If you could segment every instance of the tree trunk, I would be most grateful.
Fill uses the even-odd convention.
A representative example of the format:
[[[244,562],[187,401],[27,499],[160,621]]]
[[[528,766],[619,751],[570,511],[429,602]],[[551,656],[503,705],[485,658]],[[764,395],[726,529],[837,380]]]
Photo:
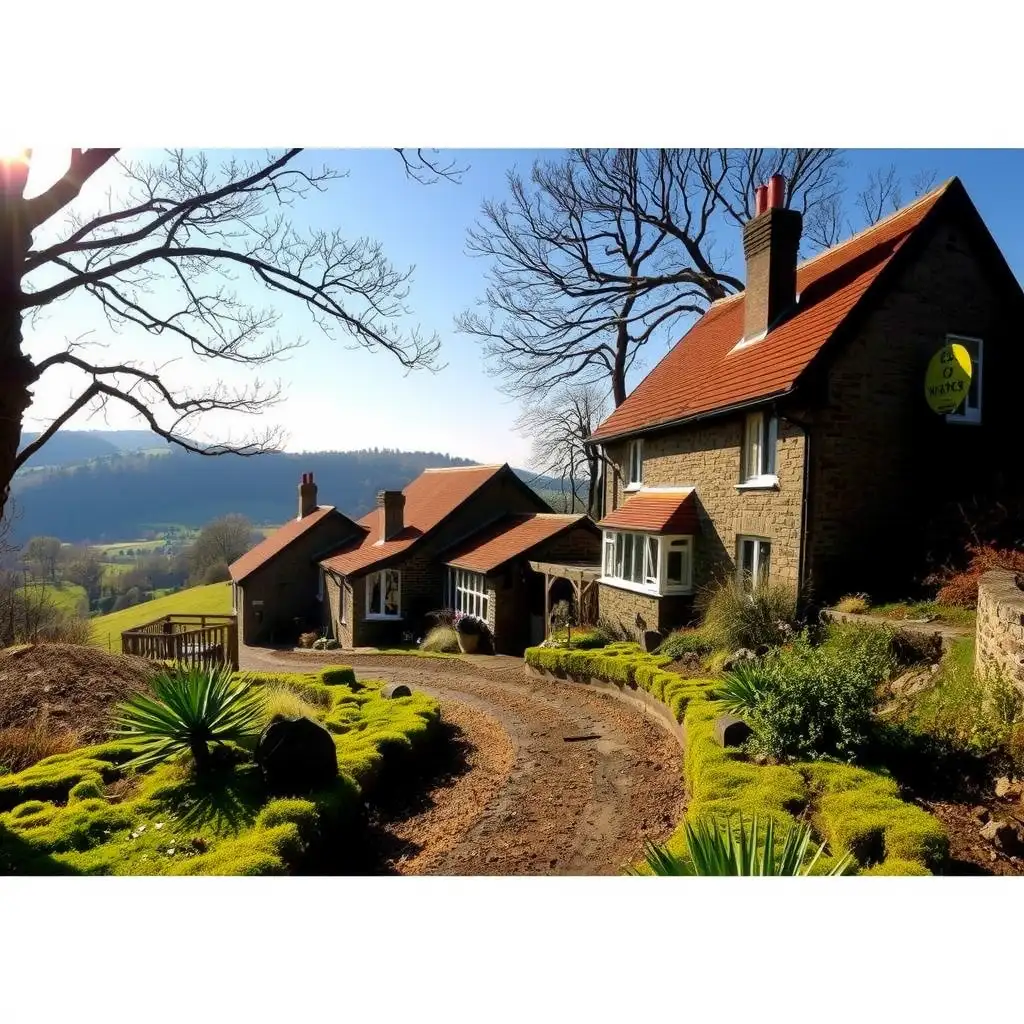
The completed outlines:
[[[7,192],[4,187],[7,183],[0,181],[0,519],[4,514],[10,491],[10,481],[14,474],[24,414],[33,400],[29,389],[35,378],[33,363],[21,351],[22,338],[21,277],[26,255],[31,245],[31,232],[24,226],[23,213],[24,208],[19,189],[15,192]]]

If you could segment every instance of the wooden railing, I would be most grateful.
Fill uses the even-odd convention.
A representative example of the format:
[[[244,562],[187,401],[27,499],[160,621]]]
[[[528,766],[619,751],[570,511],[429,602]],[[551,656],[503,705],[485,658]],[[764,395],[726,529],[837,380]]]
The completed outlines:
[[[171,615],[123,632],[121,636],[123,653],[153,660],[182,662],[190,665],[209,666],[228,663],[235,671],[239,666],[237,622],[235,616],[213,615]]]

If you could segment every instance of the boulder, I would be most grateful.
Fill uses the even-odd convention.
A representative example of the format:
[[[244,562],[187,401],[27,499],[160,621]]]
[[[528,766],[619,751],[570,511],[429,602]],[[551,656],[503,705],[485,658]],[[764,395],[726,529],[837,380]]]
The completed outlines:
[[[273,792],[294,794],[307,792],[328,785],[337,777],[338,771],[336,747],[331,733],[322,725],[307,717],[293,716],[279,716],[272,720],[261,734],[255,753],[256,760],[263,772],[268,788]]]
[[[1000,777],[995,784],[995,794],[997,798],[1004,799],[1015,799],[1020,797],[1022,792],[1021,783],[1016,780],[1005,777]]]
[[[980,832],[981,837],[1002,851],[1008,853],[1016,852],[1020,846],[1020,841],[1016,829],[1005,820],[994,819],[985,824]]]
[[[755,652],[747,648],[741,648],[732,653],[723,665],[723,671],[730,671],[742,662],[756,660],[756,656]]]
[[[412,692],[409,686],[403,684],[387,684],[380,689],[381,696],[387,699],[392,699],[411,696]]]
[[[981,823],[985,823],[989,821],[990,817],[990,812],[984,805],[978,805],[972,809],[972,816]]]
[[[721,715],[714,722],[715,737],[722,747],[733,747],[741,745],[752,733],[750,726],[740,718],[732,715]]]
[[[660,646],[663,641],[663,637],[659,632],[651,630],[645,630],[642,635],[642,645],[645,651],[649,653],[653,653]]]

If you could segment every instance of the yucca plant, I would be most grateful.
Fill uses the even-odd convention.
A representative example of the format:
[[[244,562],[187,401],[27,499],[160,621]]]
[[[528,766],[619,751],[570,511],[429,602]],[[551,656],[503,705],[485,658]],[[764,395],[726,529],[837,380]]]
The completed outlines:
[[[206,772],[211,766],[210,744],[241,740],[257,731],[263,720],[265,696],[261,690],[254,690],[248,677],[237,678],[229,667],[176,666],[164,669],[151,681],[152,695],[139,694],[120,706],[115,721],[115,735],[137,746],[140,753],[129,763],[136,768],[152,767],[186,750],[191,752],[198,772]]]
[[[731,819],[722,824],[708,820],[697,821],[696,826],[687,821],[684,826],[689,862],[661,846],[649,842],[645,849],[645,861],[650,873],[656,876],[790,876],[809,875],[824,851],[823,843],[807,863],[812,830],[805,823],[791,826],[777,852],[774,820],[769,818],[762,831],[756,815],[748,825],[740,815],[738,828],[733,829]],[[852,862],[851,856],[847,855],[826,874],[833,877],[844,874]],[[636,869],[629,874],[641,874]]]
[[[727,712],[742,718],[747,718],[755,712],[764,694],[774,683],[774,669],[762,662],[741,662],[728,672],[713,694],[714,698],[721,703]]]

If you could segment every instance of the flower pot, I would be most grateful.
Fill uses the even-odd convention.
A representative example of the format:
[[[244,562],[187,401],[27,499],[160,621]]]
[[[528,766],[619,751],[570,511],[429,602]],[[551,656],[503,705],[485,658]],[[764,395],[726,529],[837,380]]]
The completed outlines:
[[[460,651],[467,654],[476,653],[478,649],[480,638],[478,634],[468,634],[459,632],[457,634]]]

